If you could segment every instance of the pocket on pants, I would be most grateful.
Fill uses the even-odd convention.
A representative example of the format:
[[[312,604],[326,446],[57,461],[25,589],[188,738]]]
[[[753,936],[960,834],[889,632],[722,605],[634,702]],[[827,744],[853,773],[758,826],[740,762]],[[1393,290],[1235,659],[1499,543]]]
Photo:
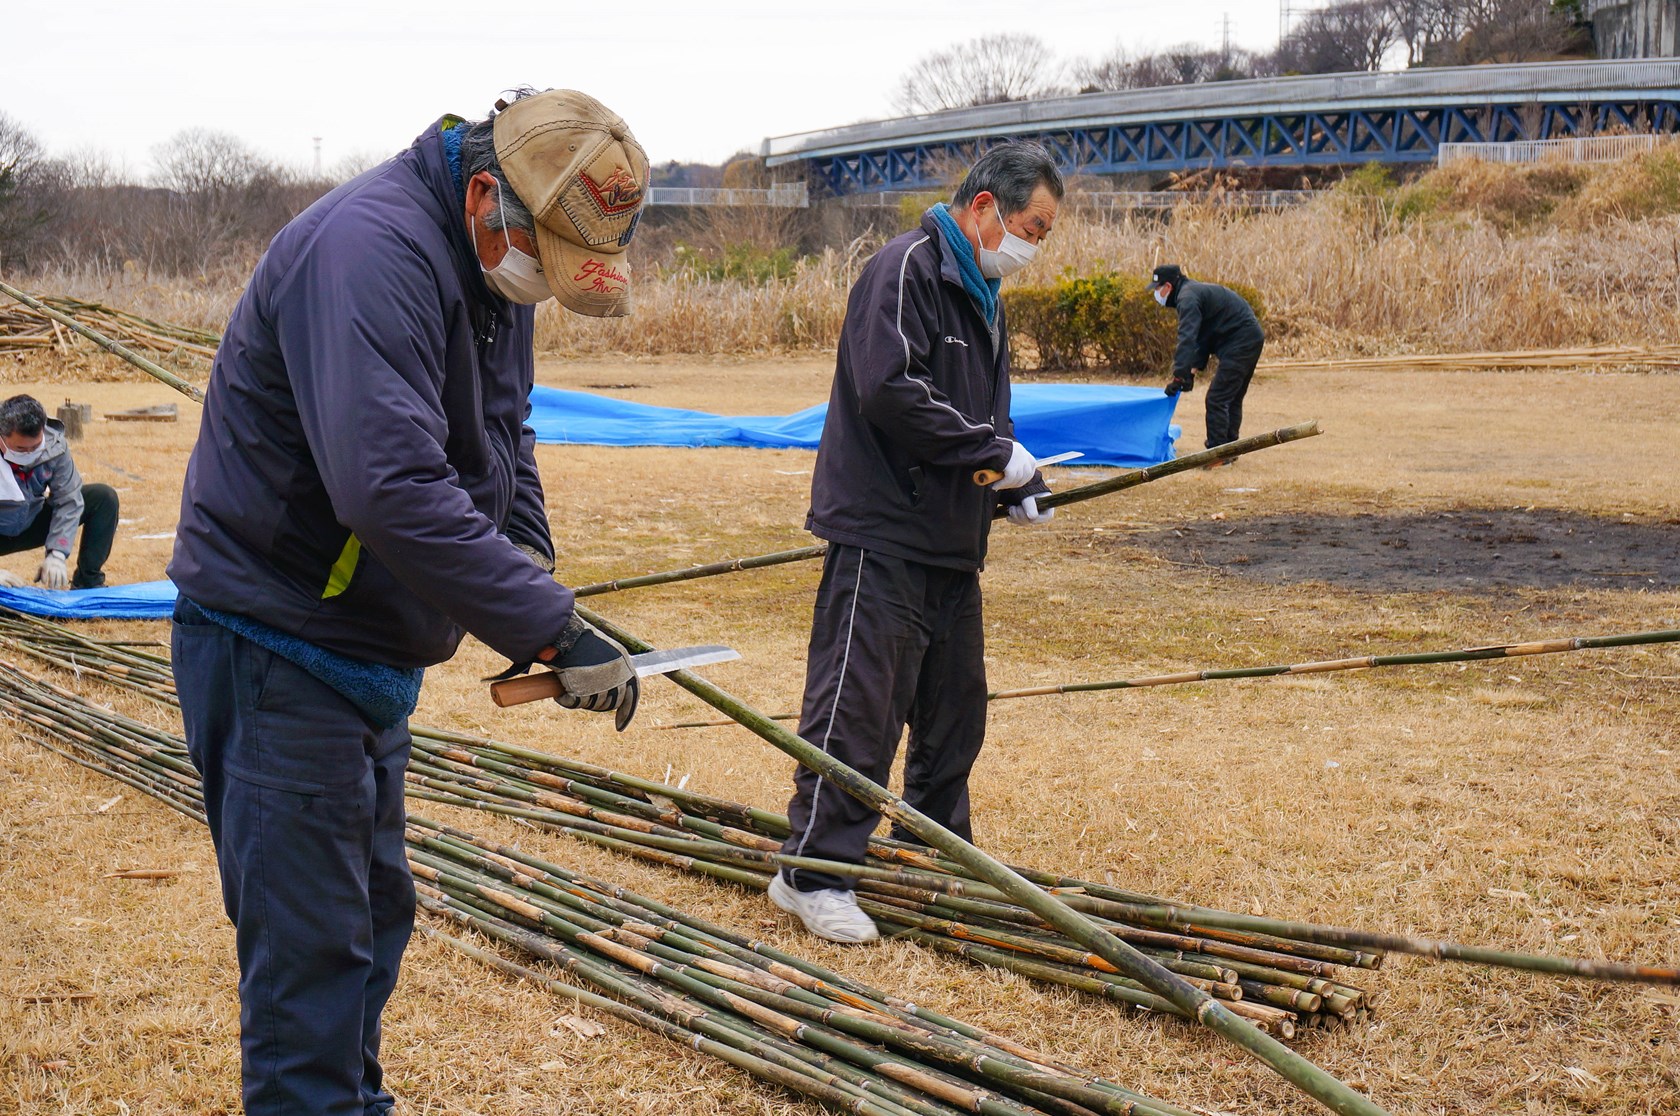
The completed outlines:
[[[225,753],[227,774],[258,786],[312,796],[343,794],[357,790],[371,775],[370,749],[374,734],[356,707],[323,682],[283,657],[246,641],[241,641],[245,650],[248,722]]]

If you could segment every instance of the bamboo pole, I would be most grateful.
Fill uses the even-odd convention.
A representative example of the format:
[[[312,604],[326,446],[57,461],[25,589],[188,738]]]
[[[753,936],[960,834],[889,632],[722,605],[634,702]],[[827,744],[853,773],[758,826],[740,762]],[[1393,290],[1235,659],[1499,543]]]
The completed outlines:
[[[63,325],[199,403],[204,401],[204,392],[194,385],[116,341],[80,323],[70,316],[43,303],[24,292],[0,280],[0,292]]]
[[[1104,480],[1039,497],[1037,503],[1041,510],[1066,506],[1152,482],[1161,478],[1279,445],[1321,434],[1317,421],[1310,421],[1266,433],[1252,436],[1142,469],[1129,471]],[[1002,517],[1007,514],[1007,509],[1000,507],[995,515]]]
[[[988,695],[988,700],[1006,700],[1026,697],[1146,687],[1206,681],[1285,676],[1297,674],[1326,673],[1362,669],[1474,661],[1652,644],[1680,642],[1680,630],[1655,630],[1595,637],[1570,637],[1433,652],[1369,656],[1260,667],[1198,670],[1122,680],[1087,683],[1074,683],[998,691]]]
[[[1228,680],[1248,679],[1390,667],[1476,661],[1577,651],[1680,642],[1680,628],[1588,637],[1565,637],[1445,651],[1370,656],[1244,668],[1201,669],[1127,679],[1084,683],[1064,683],[989,692],[988,701]],[[732,719],[724,718],[654,726],[662,730],[725,726],[737,723]],[[795,720],[797,713],[772,714],[772,720]]]
[[[1060,507],[1106,495],[1210,464],[1320,434],[1317,422],[1312,421],[1249,437],[1143,469],[1131,470],[1110,478],[1038,498],[1040,509]],[[588,596],[634,588],[660,585],[775,565],[819,558],[827,553],[827,545],[814,546],[689,567],[682,569],[590,584],[574,590],[576,596]],[[1001,506],[996,514],[1000,519],[1008,513]]]
[[[660,585],[817,558],[826,553],[826,544],[803,548],[711,563],[666,572],[623,578],[581,586],[573,589],[574,596],[582,597],[635,588]]]
[[[668,678],[737,720],[762,738],[873,810],[891,819],[1040,916],[1063,933],[1261,1061],[1330,1110],[1352,1116],[1387,1116],[1381,1107],[1179,977],[1165,969],[990,856],[891,793],[690,671],[675,671]],[[635,652],[651,650],[651,645],[580,605],[581,616]]]

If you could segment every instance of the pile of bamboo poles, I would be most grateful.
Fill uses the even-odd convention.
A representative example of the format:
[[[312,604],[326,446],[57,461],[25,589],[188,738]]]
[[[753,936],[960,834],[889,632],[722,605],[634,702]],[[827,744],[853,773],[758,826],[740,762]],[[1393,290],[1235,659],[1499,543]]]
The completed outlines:
[[[1192,1116],[1190,1110],[1143,1094],[1005,1038],[932,1011],[623,888],[448,826],[412,816],[405,836],[422,908],[554,967],[574,984],[428,927],[425,933],[503,972],[724,1061],[758,1078],[842,1111],[878,1116],[951,1116],[965,1111],[997,1116]],[[204,822],[200,783],[179,737],[90,703],[75,694],[0,661],[0,704],[30,740]]]
[[[858,876],[863,906],[892,933],[942,952],[1137,1007],[1183,1015],[1174,1005],[1115,972],[1113,966],[1052,932],[1041,921],[950,862],[904,844],[879,840],[865,866],[780,856],[778,849],[788,830],[785,816],[507,744],[414,725],[415,750],[409,769],[409,796],[517,818],[636,857],[761,890],[779,866],[799,866]],[[1173,970],[1279,1038],[1293,1038],[1298,1027],[1337,1027],[1362,1018],[1370,1003],[1364,991],[1333,980],[1337,965],[1375,968],[1381,952],[1329,947],[1197,926],[1185,931],[1110,920],[1114,903],[1165,902],[1092,883],[1035,872],[1045,886],[1083,891],[1088,912]],[[176,699],[163,657],[93,639],[50,621],[0,611],[0,646],[91,679],[114,684],[173,708]],[[194,778],[182,755],[168,776]],[[132,735],[144,729],[129,722],[122,731]]]
[[[36,296],[42,304],[97,330],[133,349],[145,350],[168,356],[185,354],[212,359],[221,336],[215,332],[152,319],[97,303],[61,296]],[[0,352],[52,351],[67,355],[81,345],[76,335],[50,316],[24,303],[0,307]]]
[[[1668,345],[1645,347],[1604,345],[1588,347],[1557,349],[1450,353],[1315,359],[1269,359],[1266,364],[1267,371],[1316,372],[1347,371],[1414,371],[1421,370],[1456,372],[1571,368],[1585,366],[1601,366],[1659,371],[1680,371],[1680,346]]]
[[[1186,1014],[952,862],[922,847],[876,839],[863,866],[780,854],[788,822],[778,814],[491,740],[418,727],[409,772],[409,796],[518,819],[657,864],[762,891],[784,866],[828,872],[856,879],[860,905],[889,934],[947,954],[1147,1010]],[[1375,969],[1382,963],[1382,951],[1330,945],[1199,923],[1193,908],[1095,883],[1016,869],[1092,917],[1098,924],[1273,1035],[1289,1040],[1303,1027],[1335,1028],[1363,1020],[1372,1002],[1366,991],[1347,983],[1343,969]]]

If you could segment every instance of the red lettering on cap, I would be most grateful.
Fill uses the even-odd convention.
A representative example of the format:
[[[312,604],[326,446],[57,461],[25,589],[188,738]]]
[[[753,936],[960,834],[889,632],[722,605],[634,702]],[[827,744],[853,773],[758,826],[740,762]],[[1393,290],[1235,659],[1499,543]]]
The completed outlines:
[[[626,168],[620,167],[602,183],[596,183],[586,172],[580,172],[579,176],[605,215],[614,216],[636,209],[641,203],[643,194],[642,187]]]
[[[596,293],[613,294],[621,293],[629,281],[629,277],[606,262],[591,257],[583,263],[579,272],[573,278],[573,282],[587,287]]]

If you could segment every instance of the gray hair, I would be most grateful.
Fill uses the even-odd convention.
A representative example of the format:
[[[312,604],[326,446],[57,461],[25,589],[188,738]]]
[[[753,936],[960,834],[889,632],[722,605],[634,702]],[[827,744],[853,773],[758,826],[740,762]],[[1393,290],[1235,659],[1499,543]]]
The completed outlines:
[[[46,412],[38,400],[28,394],[20,394],[9,398],[0,404],[0,436],[11,436],[19,433],[31,437],[41,432],[47,420]]]
[[[501,186],[496,193],[497,203],[491,214],[482,223],[489,230],[518,229],[535,236],[535,221],[529,210],[510,185],[496,155],[493,132],[495,112],[481,121],[466,124],[461,145],[462,189],[478,173],[488,171]],[[509,92],[503,105],[533,94],[536,90],[526,87]]]
[[[1001,216],[1010,216],[1024,209],[1039,186],[1044,185],[1059,202],[1064,196],[1065,188],[1062,176],[1047,150],[1039,144],[1031,141],[1010,141],[990,149],[976,161],[957,190],[951,207],[955,209],[965,208],[982,191],[992,193],[997,200]]]

